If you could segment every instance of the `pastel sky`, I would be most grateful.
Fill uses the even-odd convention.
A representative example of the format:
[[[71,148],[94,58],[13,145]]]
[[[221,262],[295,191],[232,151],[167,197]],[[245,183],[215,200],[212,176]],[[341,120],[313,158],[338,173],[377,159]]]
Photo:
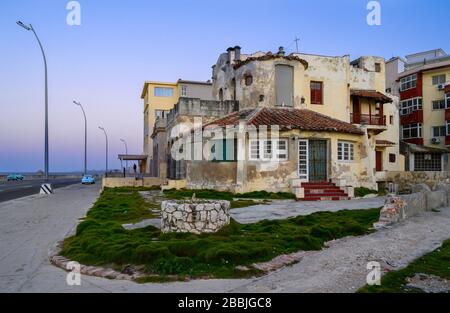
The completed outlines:
[[[329,55],[379,55],[387,58],[441,47],[450,52],[449,32],[450,28],[450,0],[381,0],[381,26],[368,26],[366,22],[368,0],[316,0],[312,1],[286,0],[229,0],[225,1],[201,0],[127,0],[81,0],[81,26],[69,26],[66,22],[68,0],[1,0],[0,5],[0,171],[35,171],[43,168],[44,83],[42,56],[33,35],[16,25],[17,19],[34,25],[47,53],[49,74],[50,171],[77,171],[83,169],[83,119],[81,111],[71,102],[76,99],[84,105],[88,118],[88,169],[104,169],[104,138],[97,126],[102,125],[107,129],[110,141],[110,168],[120,168],[117,154],[125,151],[120,138],[127,140],[130,153],[142,154],[143,105],[140,95],[144,80],[174,81],[178,79],[207,80],[211,75],[211,66],[228,46],[241,45],[244,54],[256,51],[276,51],[282,44],[290,53],[295,49],[294,38],[298,35],[301,52]]]

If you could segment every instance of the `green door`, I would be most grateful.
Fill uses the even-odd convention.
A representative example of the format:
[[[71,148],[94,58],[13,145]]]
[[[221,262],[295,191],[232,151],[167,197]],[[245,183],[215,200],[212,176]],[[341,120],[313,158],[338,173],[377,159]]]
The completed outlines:
[[[327,182],[327,142],[324,140],[309,140],[309,182]]]

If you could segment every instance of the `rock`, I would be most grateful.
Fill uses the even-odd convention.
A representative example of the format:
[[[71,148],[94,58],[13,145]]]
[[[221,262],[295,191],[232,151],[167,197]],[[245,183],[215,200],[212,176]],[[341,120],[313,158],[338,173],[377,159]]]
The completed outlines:
[[[430,187],[426,184],[424,183],[420,183],[420,184],[413,185],[411,189],[412,193],[423,192],[429,192],[431,191]]]

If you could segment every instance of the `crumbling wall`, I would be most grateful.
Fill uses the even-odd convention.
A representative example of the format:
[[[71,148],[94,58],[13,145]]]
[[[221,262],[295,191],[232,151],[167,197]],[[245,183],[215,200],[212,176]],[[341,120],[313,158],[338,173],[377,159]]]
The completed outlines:
[[[224,162],[202,161],[187,161],[187,189],[211,189],[234,192],[236,182],[237,162]]]

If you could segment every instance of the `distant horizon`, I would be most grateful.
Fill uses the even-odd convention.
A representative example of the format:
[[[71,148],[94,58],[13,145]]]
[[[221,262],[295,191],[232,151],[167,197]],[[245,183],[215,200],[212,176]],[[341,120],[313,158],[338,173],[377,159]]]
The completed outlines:
[[[295,37],[299,38],[299,52],[326,55],[351,55],[352,59],[365,55],[383,56],[388,60],[392,57],[440,48],[450,53],[450,45],[443,30],[450,30],[450,1],[436,0],[431,3],[418,0],[381,1],[381,26],[369,26],[366,21],[368,0],[331,1],[259,0],[256,6],[254,1],[230,0],[225,4],[215,1],[150,1],[138,0],[123,2],[78,0],[81,6],[81,26],[69,26],[66,21],[68,0],[43,1],[35,0],[0,1],[0,66],[2,70],[0,100],[0,172],[32,172],[44,167],[44,77],[42,56],[33,34],[16,25],[17,20],[32,24],[41,39],[47,56],[49,75],[49,122],[50,172],[67,172],[82,171],[84,158],[84,121],[80,108],[73,104],[74,99],[82,103],[88,119],[88,169],[105,167],[105,138],[98,126],[106,127],[109,139],[109,160],[111,168],[121,168],[117,155],[126,153],[121,139],[127,140],[129,154],[141,154],[143,150],[143,102],[140,96],[144,81],[175,81],[180,78],[189,80],[206,81],[211,78],[211,67],[228,47],[240,45],[244,54],[260,51],[277,51],[279,46],[284,46],[287,53],[296,51]]]

